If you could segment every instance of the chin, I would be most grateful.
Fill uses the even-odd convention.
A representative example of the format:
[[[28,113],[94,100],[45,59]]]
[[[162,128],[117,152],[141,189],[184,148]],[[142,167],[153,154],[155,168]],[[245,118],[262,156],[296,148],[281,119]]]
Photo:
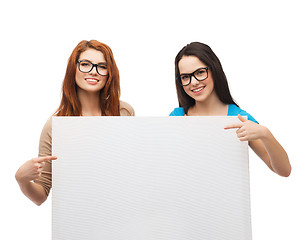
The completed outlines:
[[[95,87],[96,88],[88,87],[79,87],[78,89],[85,92],[91,93],[95,93],[100,92],[103,88],[104,87],[99,88]]]

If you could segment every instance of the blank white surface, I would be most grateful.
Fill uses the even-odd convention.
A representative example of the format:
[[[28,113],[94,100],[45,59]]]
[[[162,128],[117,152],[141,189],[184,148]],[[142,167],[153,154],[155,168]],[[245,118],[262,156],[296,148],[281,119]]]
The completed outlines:
[[[95,39],[107,43],[112,49],[121,75],[121,99],[133,105],[137,116],[166,116],[178,105],[174,81],[174,59],[179,50],[187,43],[193,41],[200,41],[210,45],[221,61],[233,95],[242,109],[246,110],[263,125],[269,128],[288,153],[293,169],[290,178],[283,178],[271,172],[263,162],[250,149],[250,172],[253,240],[289,239],[306,240],[307,195],[305,193],[307,178],[306,144],[305,109],[307,37],[305,31],[307,19],[305,1],[265,1],[249,2],[241,0],[235,1],[188,1],[169,2],[163,1],[148,2],[140,1],[121,2],[117,1],[93,1],[89,4],[79,1],[60,1],[44,2],[35,0],[25,1],[2,1],[0,18],[3,36],[0,40],[2,47],[1,70],[1,131],[0,140],[1,144],[0,179],[3,196],[0,200],[0,220],[4,223],[0,233],[0,239],[51,240],[51,196],[39,208],[23,195],[14,177],[15,172],[26,161],[37,156],[39,137],[44,123],[60,104],[60,92],[69,56],[77,43],[84,39]],[[194,14],[187,17],[187,11],[200,9],[203,14]],[[88,21],[79,21],[88,18],[93,25],[89,28]]]
[[[250,203],[249,188],[248,154],[247,143],[238,140],[233,130],[223,130],[224,125],[238,121],[237,117],[78,117],[53,117],[53,154],[59,157],[53,164],[53,240],[84,239],[132,240],[143,239],[167,240],[210,239],[251,239]]]

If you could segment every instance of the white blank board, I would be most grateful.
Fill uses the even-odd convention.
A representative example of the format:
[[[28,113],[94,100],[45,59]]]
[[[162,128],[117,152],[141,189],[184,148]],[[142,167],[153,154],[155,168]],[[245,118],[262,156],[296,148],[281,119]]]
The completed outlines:
[[[227,239],[246,240],[251,239],[251,228],[248,156],[247,142],[239,142],[234,129],[224,131],[224,126],[240,121],[235,117],[53,117],[53,154],[59,157],[53,164],[52,230],[53,240],[82,240],[86,239],[129,240],[223,240]]]

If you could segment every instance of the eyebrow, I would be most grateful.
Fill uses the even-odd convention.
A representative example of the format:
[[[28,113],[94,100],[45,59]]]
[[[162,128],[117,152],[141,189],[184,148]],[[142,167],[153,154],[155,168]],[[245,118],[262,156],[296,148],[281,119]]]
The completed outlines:
[[[190,73],[181,73],[180,76],[183,75],[190,75],[195,72],[201,69],[204,69],[209,67],[207,66],[205,67],[201,67]]]
[[[92,63],[93,62],[87,59],[81,59],[78,61],[87,61]],[[105,62],[100,62],[96,64],[103,65],[107,65],[107,63]]]

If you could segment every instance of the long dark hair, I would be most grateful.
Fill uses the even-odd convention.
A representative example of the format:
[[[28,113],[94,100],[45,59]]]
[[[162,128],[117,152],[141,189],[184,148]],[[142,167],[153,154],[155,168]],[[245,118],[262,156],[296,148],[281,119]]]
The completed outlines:
[[[230,92],[226,76],[224,72],[221,64],[219,60],[215,54],[209,46],[205,44],[198,42],[192,42],[181,49],[177,55],[175,59],[175,79],[179,106],[184,108],[185,113],[187,113],[188,109],[195,104],[195,100],[188,95],[184,90],[181,84],[180,78],[180,74],[178,64],[183,56],[194,56],[198,58],[202,62],[209,67],[209,71],[211,71],[214,84],[214,89],[220,101],[226,104],[233,104],[238,105],[233,99]]]

